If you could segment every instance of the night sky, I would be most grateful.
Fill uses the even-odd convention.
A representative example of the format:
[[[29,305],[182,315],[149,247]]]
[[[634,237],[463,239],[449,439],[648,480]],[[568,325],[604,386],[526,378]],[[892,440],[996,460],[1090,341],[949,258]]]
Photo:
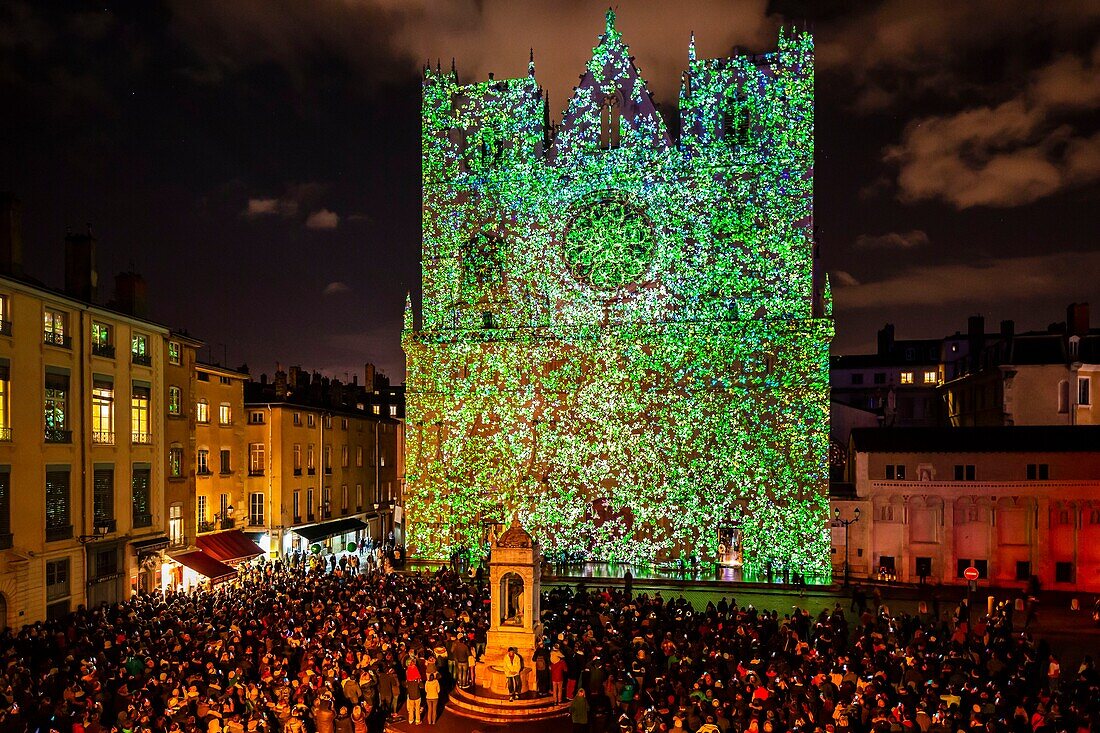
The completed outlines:
[[[276,362],[303,365],[342,378],[372,360],[399,383],[405,371],[399,336],[405,291],[418,298],[420,229],[419,126],[420,69],[428,57],[449,66],[454,55],[462,82],[525,75],[530,46],[557,120],[604,26],[605,2],[490,0],[165,0],[100,4],[2,1],[0,11],[0,186],[23,201],[26,268],[49,285],[61,285],[63,233],[90,225],[99,240],[100,296],[109,296],[113,273],[133,267],[150,283],[150,317],[207,341],[206,357],[271,373]],[[990,324],[1012,317],[1021,331],[1063,319],[1066,303],[1096,298],[1100,259],[1095,218],[1100,195],[1100,2],[922,0],[918,2],[652,2],[615,2],[621,32],[671,124],[690,31],[695,30],[699,57],[728,56],[734,46],[756,52],[773,50],[779,25],[796,23],[814,30],[818,50],[816,216],[821,253],[835,285],[838,354],[872,349],[876,328],[893,321],[901,338],[934,337],[965,328],[966,315],[982,313]]]

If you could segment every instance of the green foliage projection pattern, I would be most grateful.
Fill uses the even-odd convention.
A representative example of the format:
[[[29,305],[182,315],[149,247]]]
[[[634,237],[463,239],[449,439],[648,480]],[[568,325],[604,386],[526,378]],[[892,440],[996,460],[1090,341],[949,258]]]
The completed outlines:
[[[546,129],[546,101],[533,76],[460,85],[454,72],[426,71],[423,93],[423,307],[418,324],[408,303],[403,341],[408,358],[406,540],[413,555],[443,558],[456,545],[477,546],[486,520],[519,516],[547,551],[568,550],[606,559],[644,561],[715,557],[719,525],[740,524],[747,563],[828,574],[827,499],[829,305],[814,287],[812,225],[813,149],[813,44],[808,33],[781,33],[776,54],[689,61],[680,96],[681,135],[673,142],[611,18],[559,127]],[[617,147],[610,144],[601,108],[613,97],[620,112]]]
[[[565,234],[565,256],[577,276],[599,289],[615,288],[639,279],[649,267],[655,248],[653,226],[643,211],[624,200],[607,197],[580,206]]]

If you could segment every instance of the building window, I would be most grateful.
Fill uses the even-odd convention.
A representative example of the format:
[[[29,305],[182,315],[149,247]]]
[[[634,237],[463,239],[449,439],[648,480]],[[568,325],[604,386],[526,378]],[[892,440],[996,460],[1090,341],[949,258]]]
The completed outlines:
[[[976,472],[975,465],[971,464],[956,464],[954,467],[954,481],[972,481],[976,480]]]
[[[133,468],[132,483],[133,527],[139,528],[152,526],[150,483],[150,468]]]
[[[1090,378],[1086,377],[1078,377],[1078,405],[1083,406],[1090,406]]]
[[[342,418],[341,421],[341,429],[345,431],[349,430],[348,429],[348,419],[346,418]]]
[[[923,375],[923,382],[926,384],[934,384],[938,383],[938,372],[934,370],[926,370]]]
[[[293,446],[293,467],[294,475],[301,475],[302,465],[301,444],[294,443]]]
[[[7,295],[0,295],[0,334],[10,336],[11,334],[11,328],[10,313],[8,299]]]
[[[219,406],[219,424],[223,426],[227,426],[232,424],[232,415],[231,404],[222,402]]]
[[[988,561],[984,559],[975,559],[972,564],[978,571],[980,579],[986,579],[988,576]]]
[[[886,480],[905,480],[906,474],[905,464],[887,464],[885,468]]]
[[[249,524],[252,526],[261,526],[265,524],[264,517],[264,499],[265,497],[263,493],[256,492],[249,495]]]
[[[109,358],[114,358],[114,350],[111,341],[111,330],[108,324],[93,322],[91,329],[91,349],[94,356]]]
[[[249,474],[252,476],[263,476],[265,468],[265,443],[249,443]]]
[[[72,528],[70,518],[70,473],[69,469],[46,471],[45,515],[46,519],[46,542],[68,539],[72,537]]]
[[[69,380],[68,375],[48,373],[45,376],[45,400],[44,413],[46,442],[70,442],[71,437],[67,430],[67,407],[69,388]]]
[[[1069,384],[1067,380],[1062,380],[1059,382],[1058,393],[1058,413],[1068,413],[1069,409]]]
[[[229,377],[223,376],[219,376],[219,383],[223,385],[231,385],[233,380]]]
[[[1071,524],[1071,512],[1067,509],[1059,509],[1056,515],[1056,524],[1064,526]]]
[[[979,521],[980,513],[978,507],[974,506],[970,506],[966,508],[966,521],[971,523]]]
[[[363,463],[363,446],[357,446],[356,451],[356,467],[362,467]]]
[[[249,414],[249,424],[264,424],[265,420],[264,419],[265,416],[263,411],[251,411]]]
[[[363,488],[362,484],[356,484],[356,510],[360,512],[363,508]]]
[[[1074,582],[1073,573],[1073,562],[1055,562],[1055,583],[1070,583]]]
[[[307,489],[307,504],[306,508],[307,512],[307,520],[313,521],[314,517],[314,505],[315,491],[313,487]]]
[[[330,430],[332,429],[332,416],[327,414],[324,418],[324,428]]]
[[[873,380],[874,384],[878,385],[882,385],[886,383],[886,374],[881,372],[873,374]]]
[[[323,487],[323,497],[322,512],[323,518],[330,518],[332,509],[331,494],[331,487]]]
[[[204,424],[209,423],[209,404],[205,398],[200,398],[196,404],[196,422]]]
[[[131,349],[132,363],[147,366],[151,365],[151,355],[149,349],[149,340],[147,336],[134,333],[131,338]]]
[[[346,444],[342,445],[341,463],[342,467],[348,467],[350,464],[350,459],[349,446]]]
[[[211,473],[209,465],[209,450],[205,448],[199,448],[196,454],[196,473],[200,476],[209,476]]]
[[[232,473],[231,460],[231,449],[224,448],[220,450],[220,473],[223,475],[228,475]]]
[[[10,366],[6,360],[0,360],[0,441],[11,441],[11,419],[9,407],[9,392]]]
[[[300,490],[294,490],[293,495],[293,521],[296,523],[301,521],[300,504]]]
[[[861,373],[854,373],[850,375],[851,383],[853,385],[863,385],[864,381],[864,375]]]
[[[332,446],[327,444],[324,448],[324,469],[326,474],[331,474],[332,470]]]
[[[1028,480],[1049,480],[1049,464],[1027,464],[1026,475]]]
[[[372,413],[375,415],[380,415],[381,413],[381,406],[376,404],[372,406]]]
[[[171,365],[181,365],[181,350],[180,343],[175,341],[168,341],[168,360]]]
[[[1100,509],[1091,509],[1089,517],[1090,517],[1089,521],[1091,525],[1096,525],[1100,524]]]
[[[307,425],[311,428],[315,426],[315,415],[311,414],[307,414]]]
[[[132,435],[132,442],[136,444],[148,444],[152,442],[150,426],[150,391],[148,387],[134,385],[132,390],[131,411]]]
[[[900,373],[900,383],[904,385],[910,385],[914,384],[914,372],[910,371],[904,371]]]
[[[197,381],[205,382],[209,382],[209,374],[205,372],[199,371],[196,374]]]
[[[315,455],[314,444],[310,443],[307,448],[307,471],[312,476],[315,472]]]
[[[184,532],[181,503],[175,503],[169,507],[169,542],[171,546],[178,547],[184,544]]]
[[[349,508],[349,493],[347,484],[343,484],[341,487],[341,506],[342,512],[346,514]]]
[[[12,545],[11,508],[11,495],[10,466],[0,466],[0,549],[10,549]]]
[[[93,521],[97,524],[107,522],[114,519],[114,470],[105,468],[93,470]]]
[[[1030,579],[1031,573],[1031,566],[1029,561],[1016,561],[1015,566],[1015,580],[1020,581],[1026,581]]]
[[[881,507],[879,520],[883,521],[890,522],[894,521],[894,510],[893,506],[888,504]]]
[[[113,422],[114,412],[113,383],[104,380],[93,379],[92,396],[92,443],[109,445],[114,443]]]
[[[45,573],[46,601],[52,601],[70,596],[70,560],[66,558],[46,561]]]
[[[293,423],[296,427],[301,425],[301,414],[297,412],[293,412]]]
[[[168,389],[168,414],[172,416],[180,416],[182,407],[182,393],[180,387],[173,385]]]
[[[183,459],[183,448],[178,445],[172,445],[169,450],[169,476],[176,478],[182,477],[183,473],[182,469]]]
[[[196,499],[197,521],[200,532],[207,531],[211,528],[207,520],[207,496],[203,495],[197,495]]]
[[[60,346],[65,348],[69,348],[71,341],[70,337],[66,336],[67,318],[67,314],[62,311],[50,309],[44,310],[44,342],[49,345]]]

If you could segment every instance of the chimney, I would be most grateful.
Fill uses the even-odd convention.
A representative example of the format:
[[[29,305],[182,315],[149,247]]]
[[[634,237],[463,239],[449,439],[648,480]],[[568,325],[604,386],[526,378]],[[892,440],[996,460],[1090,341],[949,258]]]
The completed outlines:
[[[984,317],[980,315],[973,315],[968,318],[968,352],[970,360],[972,372],[977,372],[980,367],[984,345],[985,334],[984,329]]]
[[[878,356],[884,356],[893,352],[894,348],[894,339],[895,329],[893,324],[887,323],[883,328],[878,331]]]
[[[22,204],[11,192],[2,192],[0,196],[0,274],[18,276],[22,275],[22,229],[21,224]]]
[[[145,317],[147,312],[147,292],[145,280],[140,274],[133,272],[123,272],[116,275],[115,280],[115,307],[120,311],[139,318]]]
[[[1066,319],[1068,336],[1074,336],[1083,337],[1089,333],[1089,303],[1071,303],[1067,308],[1067,315]]]
[[[374,390],[375,374],[376,373],[375,366],[371,363],[365,363],[365,374],[364,387],[368,390]]]
[[[90,224],[86,234],[67,234],[65,238],[64,263],[65,268],[64,285],[65,294],[89,303],[96,299],[98,276],[95,265],[96,239],[92,236]]]
[[[287,373],[280,369],[277,369],[274,375],[274,379],[275,397],[278,399],[285,399],[288,393],[287,377]]]

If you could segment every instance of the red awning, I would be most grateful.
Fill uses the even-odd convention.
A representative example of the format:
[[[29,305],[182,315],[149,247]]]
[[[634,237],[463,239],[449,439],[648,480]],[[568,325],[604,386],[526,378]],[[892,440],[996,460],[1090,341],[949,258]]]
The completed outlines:
[[[216,583],[216,582],[230,578],[236,575],[236,571],[223,563],[199,550],[180,554],[173,557],[174,560]]]
[[[199,536],[196,540],[196,545],[208,555],[222,562],[235,562],[246,559],[250,559],[263,553],[262,549],[248,538],[239,530],[228,530],[221,532]]]

